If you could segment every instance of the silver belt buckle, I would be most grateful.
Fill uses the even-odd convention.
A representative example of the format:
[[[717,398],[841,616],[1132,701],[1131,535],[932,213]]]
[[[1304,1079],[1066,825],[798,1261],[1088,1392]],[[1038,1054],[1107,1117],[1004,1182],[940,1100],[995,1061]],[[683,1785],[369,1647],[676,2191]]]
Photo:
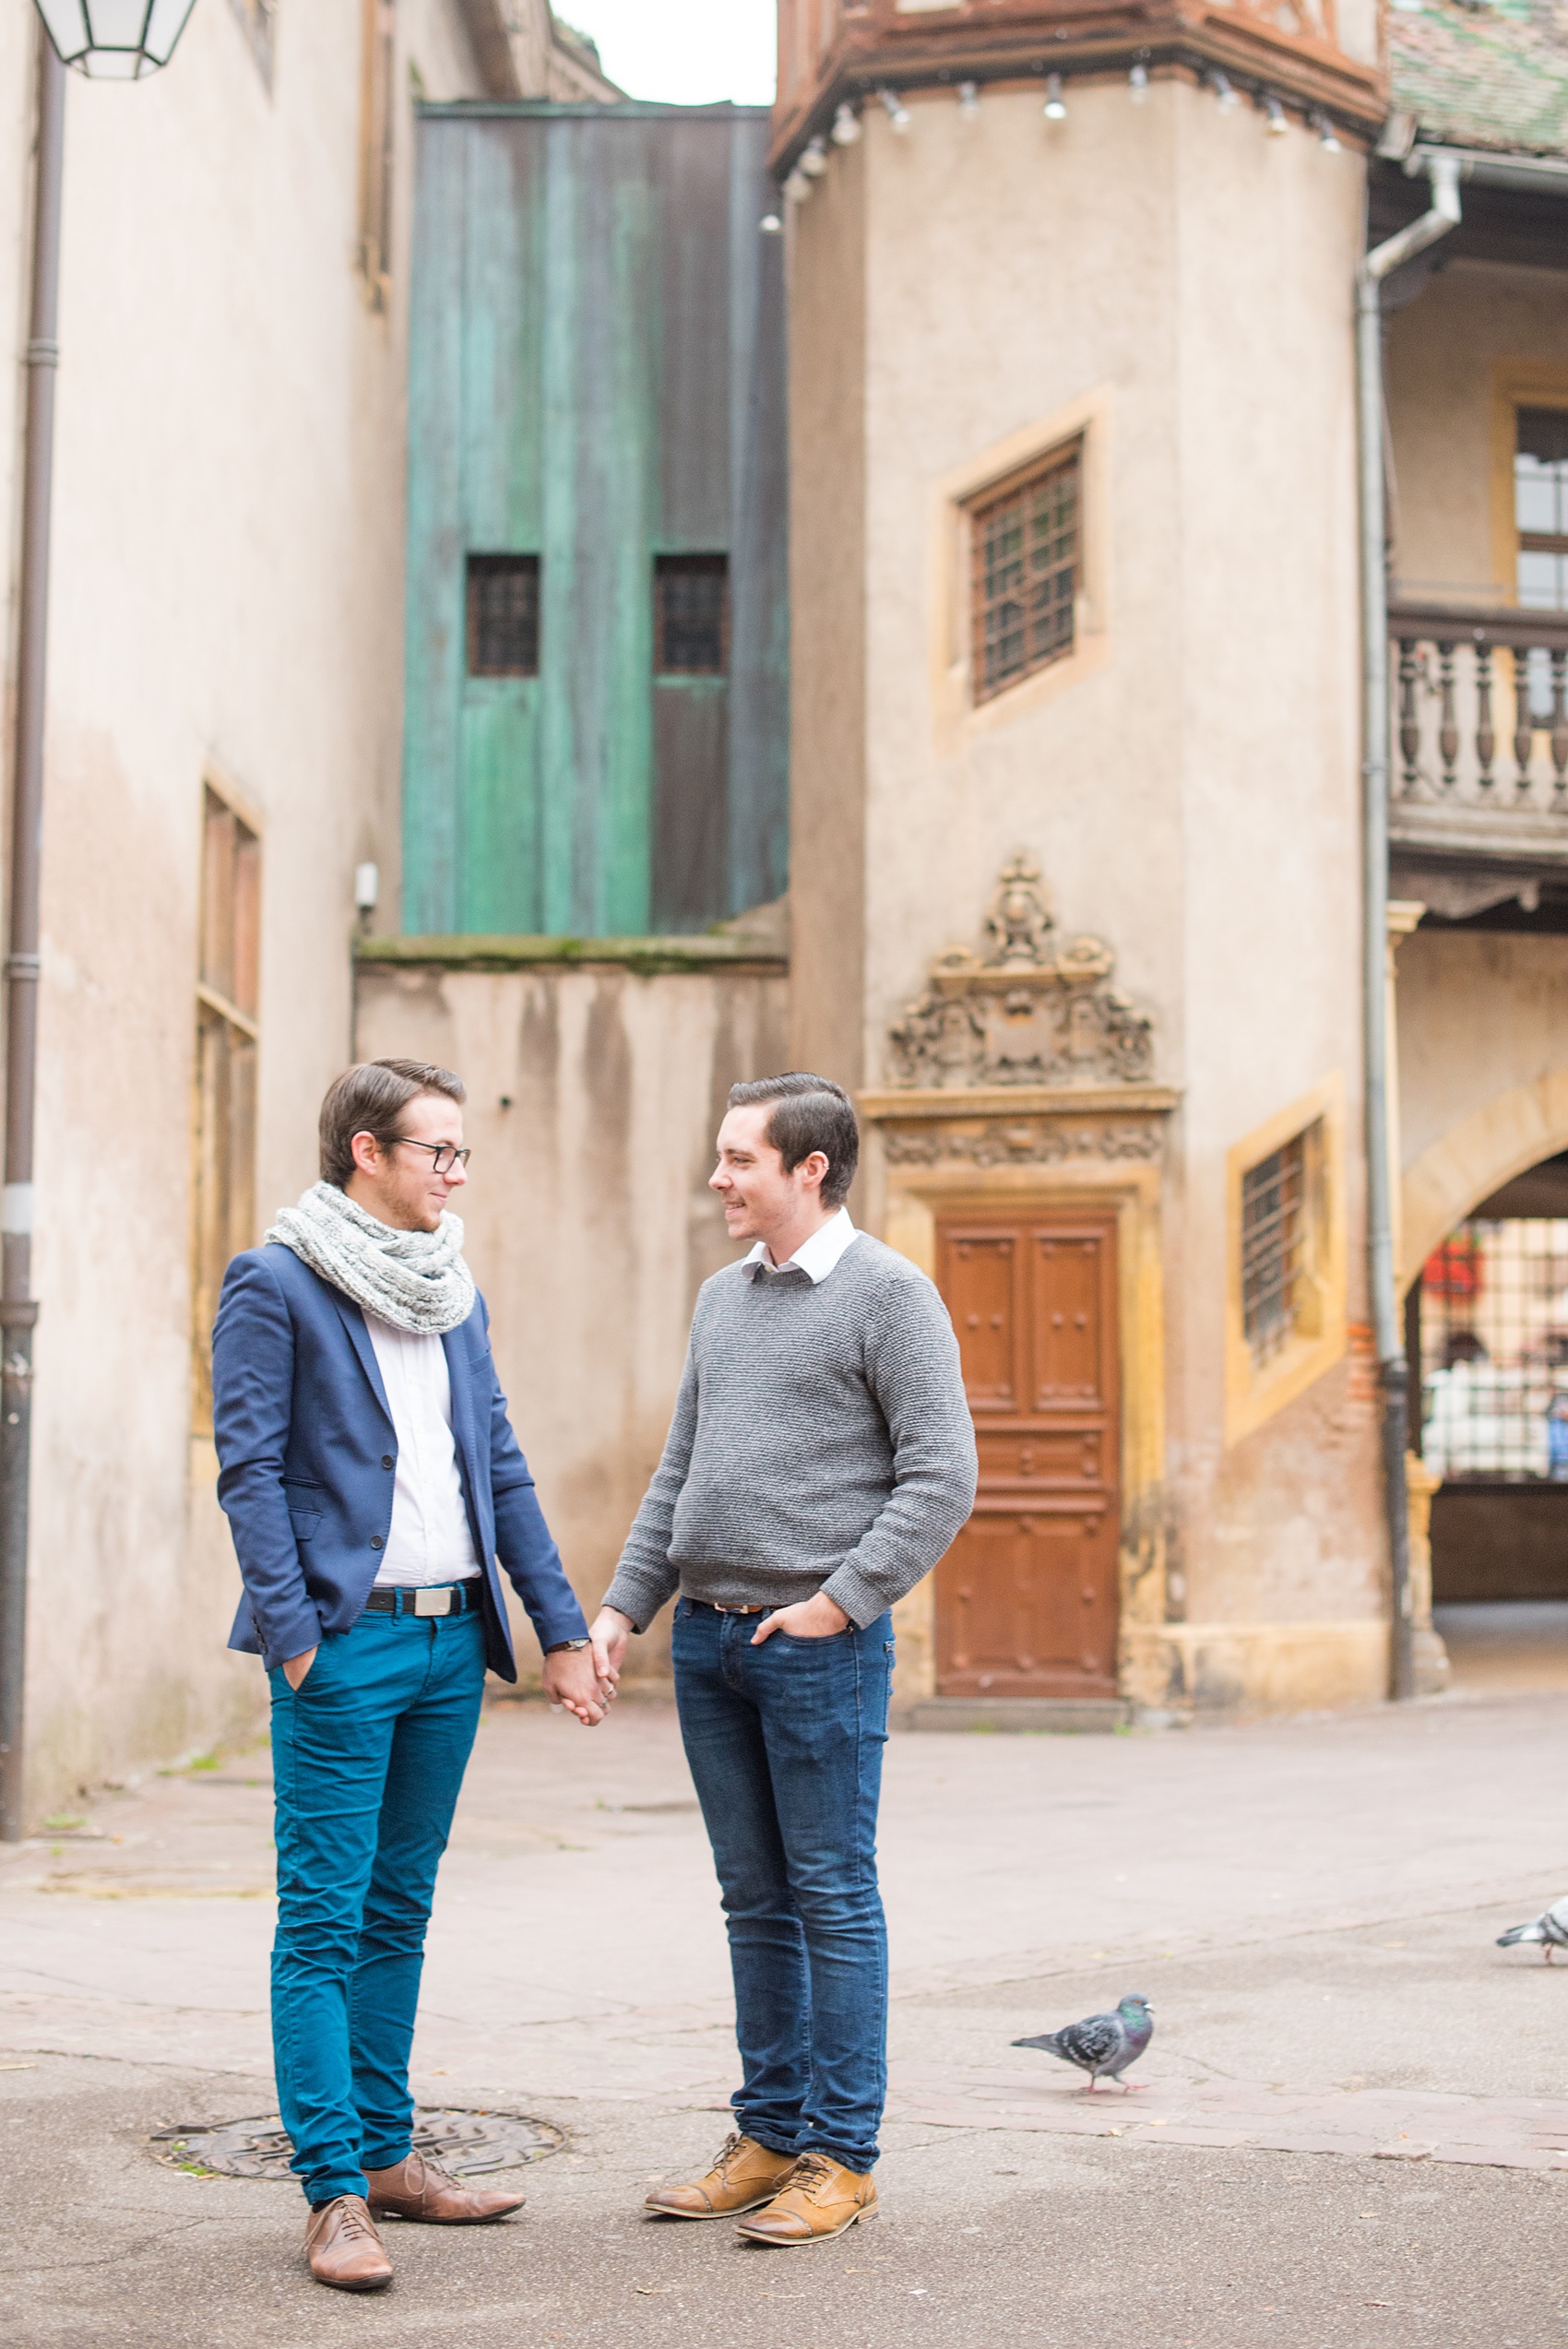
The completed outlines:
[[[445,1616],[452,1611],[453,1592],[450,1586],[431,1588],[425,1587],[417,1588],[414,1594],[414,1614],[418,1617],[430,1617]]]

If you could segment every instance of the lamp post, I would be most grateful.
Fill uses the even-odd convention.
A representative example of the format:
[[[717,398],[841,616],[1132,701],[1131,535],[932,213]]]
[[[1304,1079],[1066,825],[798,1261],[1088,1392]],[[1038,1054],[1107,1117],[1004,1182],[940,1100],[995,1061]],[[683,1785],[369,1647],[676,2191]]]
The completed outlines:
[[[60,263],[65,67],[98,79],[139,79],[168,62],[195,0],[36,0],[49,39],[40,44],[22,508],[15,749],[12,799],[9,936],[5,967],[6,1071],[4,1192],[0,1196],[0,1840],[18,1841],[25,1832],[23,1774],[32,1338],[39,1308],[30,1294],[43,761],[53,456]]]

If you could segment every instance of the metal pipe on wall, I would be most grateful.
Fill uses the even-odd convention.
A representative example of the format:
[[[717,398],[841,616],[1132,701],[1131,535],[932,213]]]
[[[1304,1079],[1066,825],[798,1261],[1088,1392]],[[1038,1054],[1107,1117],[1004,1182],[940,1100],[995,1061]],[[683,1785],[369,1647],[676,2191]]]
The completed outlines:
[[[1368,1269],[1372,1321],[1382,1393],[1382,1444],[1391,1596],[1390,1695],[1403,1701],[1414,1694],[1414,1649],[1409,1572],[1407,1473],[1409,1370],[1403,1347],[1393,1252],[1393,1206],[1388,1089],[1387,955],[1389,741],[1391,719],[1388,647],[1383,336],[1380,288],[1384,277],[1457,225],[1460,216],[1458,158],[1434,151],[1427,160],[1432,201],[1427,213],[1365,255],[1356,277],[1356,380],[1359,425],[1363,750],[1363,1018]]]
[[[32,1339],[38,1309],[30,1295],[42,828],[53,464],[60,262],[65,68],[47,39],[40,40],[30,329],[26,350],[27,386],[16,733],[12,784],[9,939],[6,966],[6,1131],[3,1204],[0,1208],[0,1840],[18,1841],[25,1832],[23,1779]]]

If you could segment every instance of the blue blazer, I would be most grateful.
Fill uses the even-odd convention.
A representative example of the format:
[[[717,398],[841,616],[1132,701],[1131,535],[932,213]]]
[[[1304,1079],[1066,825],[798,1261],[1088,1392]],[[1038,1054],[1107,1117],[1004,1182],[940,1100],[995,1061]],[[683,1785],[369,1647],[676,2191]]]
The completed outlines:
[[[279,1243],[234,1257],[223,1281],[213,1341],[214,1432],[220,1464],[219,1498],[230,1524],[245,1588],[228,1644],[276,1667],[352,1625],[363,1612],[390,1528],[397,1442],[383,1381],[361,1309]],[[586,1635],[587,1626],[540,1508],[532,1478],[510,1427],[489,1343],[487,1312],[481,1298],[467,1321],[442,1339],[449,1368],[454,1436],[475,1548],[485,1575],[484,1628],[487,1663],[500,1677],[515,1682],[517,1667],[495,1561],[505,1566],[544,1646]]]

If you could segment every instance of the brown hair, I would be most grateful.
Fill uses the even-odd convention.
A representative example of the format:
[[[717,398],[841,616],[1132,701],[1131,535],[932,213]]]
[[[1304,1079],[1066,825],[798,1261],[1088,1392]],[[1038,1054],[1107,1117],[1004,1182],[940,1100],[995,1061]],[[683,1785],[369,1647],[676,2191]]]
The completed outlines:
[[[467,1095],[460,1076],[440,1066],[399,1059],[386,1059],[352,1066],[334,1081],[323,1100],[319,1122],[321,1180],[342,1190],[355,1170],[351,1145],[354,1135],[368,1132],[384,1150],[397,1142],[402,1114],[410,1101],[422,1095],[442,1095],[461,1105]]]
[[[833,1081],[808,1073],[791,1072],[772,1077],[734,1084],[729,1090],[730,1108],[774,1103],[764,1134],[769,1145],[778,1150],[785,1172],[790,1172],[814,1152],[821,1151],[830,1161],[820,1190],[823,1205],[837,1208],[846,1201],[859,1163],[859,1125],[848,1093]]]

